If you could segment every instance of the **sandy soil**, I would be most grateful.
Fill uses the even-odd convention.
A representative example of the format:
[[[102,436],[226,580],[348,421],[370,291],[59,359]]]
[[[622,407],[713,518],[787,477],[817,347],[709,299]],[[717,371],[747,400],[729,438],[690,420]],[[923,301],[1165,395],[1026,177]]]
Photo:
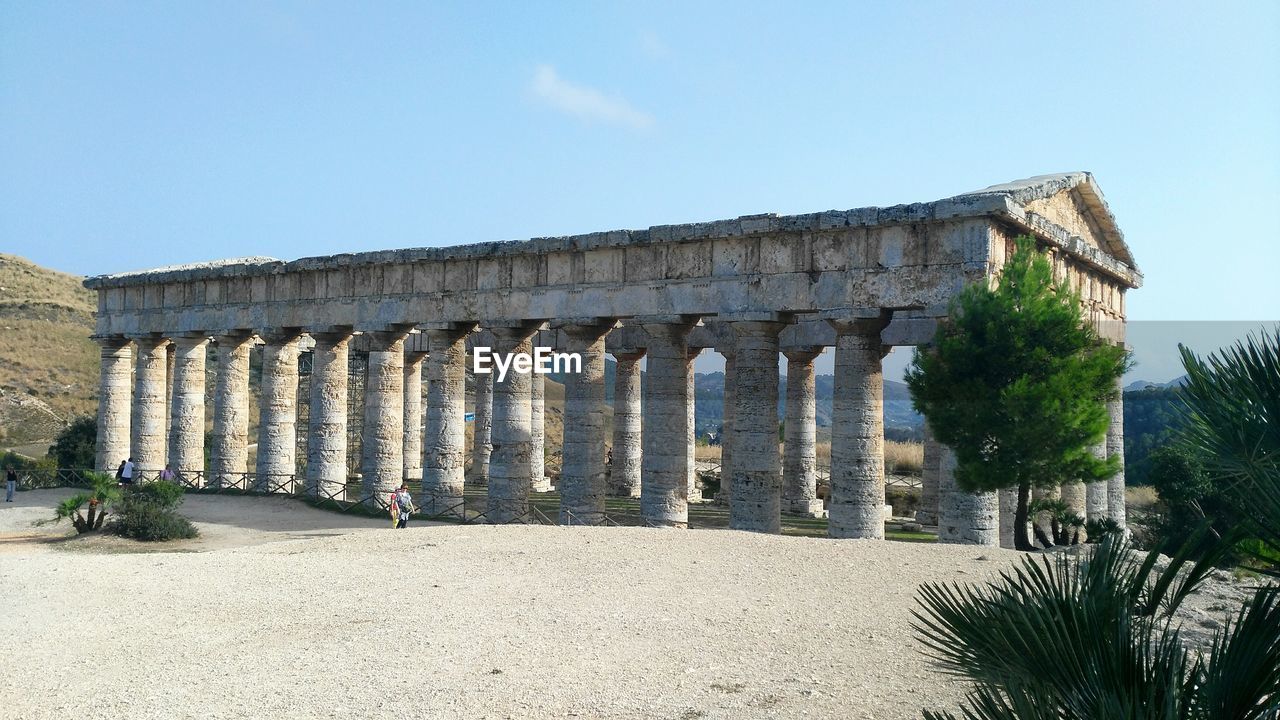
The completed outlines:
[[[909,629],[916,588],[923,580],[976,581],[1008,565],[1017,553],[967,547],[768,536],[724,530],[668,531],[650,529],[424,525],[397,532],[384,521],[325,513],[287,499],[192,496],[183,507],[204,537],[141,554],[136,543],[111,538],[61,539],[66,529],[30,528],[67,491],[20,492],[17,506],[0,504],[0,659],[0,718],[291,718],[526,717],[641,718],[919,718],[921,707],[955,707],[964,687],[929,668]]]

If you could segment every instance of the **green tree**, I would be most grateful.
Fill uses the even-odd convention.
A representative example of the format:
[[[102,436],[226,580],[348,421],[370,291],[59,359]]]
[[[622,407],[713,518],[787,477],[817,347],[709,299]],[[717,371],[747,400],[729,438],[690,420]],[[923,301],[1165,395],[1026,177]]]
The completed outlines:
[[[95,418],[84,416],[74,420],[59,434],[49,452],[59,468],[72,468],[77,469],[94,467],[95,459],[97,426]]]
[[[1032,486],[1051,487],[1075,480],[1094,481],[1110,477],[1120,468],[1115,459],[1094,456],[1092,446],[1103,440],[1110,421],[1105,403],[1118,395],[1117,380],[1129,366],[1129,355],[1122,347],[1101,342],[1092,326],[1083,320],[1080,298],[1063,283],[1055,282],[1049,259],[1036,251],[1033,238],[1021,237],[993,287],[981,282],[965,288],[950,305],[950,321],[939,326],[932,351],[917,351],[905,377],[915,406],[925,416],[937,440],[953,448],[957,459],[956,482],[968,492],[1018,488],[1015,541],[1019,550],[1035,549],[1027,533],[1028,508]]]

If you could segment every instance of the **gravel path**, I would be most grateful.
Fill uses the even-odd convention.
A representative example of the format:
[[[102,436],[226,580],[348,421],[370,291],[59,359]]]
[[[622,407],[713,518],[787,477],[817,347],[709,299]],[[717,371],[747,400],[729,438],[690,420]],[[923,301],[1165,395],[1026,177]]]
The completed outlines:
[[[124,546],[32,539],[29,521],[46,513],[59,491],[41,491],[0,512],[0,602],[5,607],[0,636],[0,718],[373,718],[454,717],[764,718],[768,717],[919,718],[921,707],[955,706],[964,687],[930,669],[908,629],[915,590],[923,579],[974,581],[1004,567],[1017,554],[999,550],[889,542],[819,540],[713,530],[425,525],[395,532],[379,521],[333,515],[284,499],[190,497],[184,508],[206,535],[205,546],[173,544],[169,552],[124,554]]]

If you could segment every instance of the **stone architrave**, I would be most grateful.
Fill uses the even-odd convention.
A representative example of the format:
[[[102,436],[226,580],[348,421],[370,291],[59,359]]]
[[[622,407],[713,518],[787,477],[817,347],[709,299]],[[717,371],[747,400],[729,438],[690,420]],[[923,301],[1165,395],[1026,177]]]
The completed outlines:
[[[778,370],[779,334],[786,324],[774,321],[741,320],[730,323],[735,337],[735,374],[739,389],[750,388],[750,392],[738,392],[735,396],[732,483],[733,492],[730,501],[730,528],[772,533],[781,531],[781,494],[782,488],[777,416],[779,381]]]
[[[692,324],[685,322],[657,323],[643,323],[643,328],[648,337],[647,371],[643,391],[643,414],[641,512],[645,522],[652,526],[685,528],[688,524],[688,468],[691,461],[688,444],[689,422],[688,405],[690,401],[688,379],[692,369],[685,341]]]
[[[253,489],[260,492],[292,492],[297,471],[297,400],[299,380],[299,331],[290,329],[260,331],[259,335],[265,343],[262,347],[262,369],[260,391],[257,460]]]
[[[364,425],[362,436],[362,501],[386,504],[390,495],[403,481],[403,458],[404,408],[403,385],[404,343],[407,332],[402,330],[388,330],[365,333],[370,340],[365,391]]]
[[[427,361],[427,391],[426,426],[423,459],[423,495],[421,505],[433,513],[444,513],[464,518],[465,417],[466,336],[471,328],[427,329],[431,353]]]
[[[130,456],[132,397],[131,383],[132,377],[133,351],[131,341],[125,337],[95,337],[100,347],[100,384],[98,412],[98,429],[95,452],[95,468],[101,472],[113,472]]]
[[[249,332],[221,334],[215,337],[217,349],[213,428],[211,437],[209,486],[217,487],[238,487],[247,490],[249,410],[249,362],[253,339]]]
[[[836,332],[835,375],[832,427],[831,488],[828,506],[829,537],[884,539],[885,502],[882,359],[885,353],[879,336],[885,321],[877,317],[863,320],[829,319]]]
[[[406,351],[403,370],[404,420],[402,451],[404,460],[404,480],[420,480],[423,476],[422,458],[423,418],[422,391],[422,370],[427,354],[423,352],[414,352]]]
[[[492,523],[520,522],[528,515],[531,473],[530,460],[532,449],[531,408],[531,372],[516,372],[513,366],[499,381],[496,372],[490,374],[493,378],[492,453],[490,460],[486,518]],[[505,354],[530,354],[532,350],[531,338],[536,331],[536,326],[519,325],[492,328],[497,352]]]
[[[156,475],[164,468],[167,462],[166,456],[165,417],[167,386],[167,339],[153,336],[133,338],[138,351],[134,382],[131,455],[138,471],[146,478]]]
[[[347,482],[348,374],[350,329],[310,333],[315,342],[310,385],[310,398],[307,452],[307,493],[315,498],[345,500]]]
[[[208,338],[201,334],[177,337],[173,340],[174,358],[173,390],[170,408],[169,463],[179,481],[191,487],[200,487],[205,466],[206,378],[206,362]]]
[[[603,524],[605,517],[606,474],[605,457],[605,431],[606,411],[604,378],[605,362],[605,336],[612,327],[612,323],[569,324],[562,328],[569,353],[577,353],[582,359],[581,373],[567,373],[565,385],[563,464],[559,485],[561,496],[560,524]]]
[[[783,466],[783,509],[788,513],[819,517],[823,514],[823,502],[817,498],[816,475],[816,391],[814,361],[822,352],[821,347],[808,347],[783,351],[787,359],[787,384],[785,408],[785,436]]]
[[[609,495],[616,497],[640,498],[641,490],[642,439],[641,386],[641,376],[639,362],[644,354],[643,350],[634,351],[615,351],[614,426],[609,478]]]

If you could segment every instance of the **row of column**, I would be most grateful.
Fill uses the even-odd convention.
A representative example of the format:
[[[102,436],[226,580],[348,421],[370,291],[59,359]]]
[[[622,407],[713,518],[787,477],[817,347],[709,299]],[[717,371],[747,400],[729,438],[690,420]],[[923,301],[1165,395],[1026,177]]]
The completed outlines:
[[[692,362],[698,351],[686,345],[693,321],[643,323],[648,347],[618,353],[612,459],[605,456],[604,340],[614,321],[560,325],[567,343],[561,350],[580,354],[583,368],[566,382],[560,522],[594,524],[603,520],[606,494],[639,496],[642,514],[651,525],[681,527],[688,524],[688,504],[696,489],[693,467]],[[781,512],[818,513],[823,508],[815,493],[814,361],[821,347],[787,349],[786,454],[780,453],[777,428],[779,333],[787,324],[774,319],[729,321],[734,341],[726,353],[726,426],[721,489],[733,528],[778,533]],[[366,496],[386,492],[420,471],[424,488],[438,508],[461,510],[464,480],[466,338],[475,326],[445,325],[426,329],[431,354],[404,352],[407,330],[371,332],[365,396],[361,467]],[[132,338],[138,353],[136,378],[130,394],[130,343],[124,339],[102,339],[102,401],[100,405],[99,467],[109,469],[131,452],[140,469],[160,469],[167,459],[179,473],[203,471],[204,369],[208,337]],[[881,319],[830,321],[837,333],[829,533],[834,538],[883,538],[884,491]],[[506,522],[527,514],[529,493],[541,489],[541,376],[509,371],[501,381],[477,382],[473,479],[488,486],[487,514],[492,522]],[[347,359],[350,330],[309,332],[315,341],[308,424],[306,491],[322,497],[342,497],[346,484]],[[295,472],[299,331],[264,332],[262,395],[255,488],[270,491]],[[216,485],[247,469],[249,351],[254,340],[248,332],[220,335],[208,482]],[[950,509],[963,540],[977,541],[988,534],[989,499],[972,495]],[[498,353],[532,353],[532,339],[540,324],[488,325]],[[166,343],[175,344],[173,403],[166,419]],[[424,436],[418,433],[421,405],[404,399],[420,397],[423,364],[428,385]],[[646,354],[648,378],[641,390],[639,360]]]
[[[921,523],[939,526],[939,541],[946,542],[1014,547],[1015,520],[1017,489],[973,494],[961,492],[955,482],[955,455],[948,447],[936,441],[925,424],[921,506],[916,516]],[[1092,449],[1099,458],[1117,457],[1120,471],[1107,480],[1088,483],[1081,482],[1067,483],[1057,488],[1033,488],[1033,499],[1060,499],[1077,515],[1091,521],[1112,520],[1123,529],[1126,525],[1123,411],[1123,395],[1119,394],[1108,405],[1110,424],[1104,441]]]

